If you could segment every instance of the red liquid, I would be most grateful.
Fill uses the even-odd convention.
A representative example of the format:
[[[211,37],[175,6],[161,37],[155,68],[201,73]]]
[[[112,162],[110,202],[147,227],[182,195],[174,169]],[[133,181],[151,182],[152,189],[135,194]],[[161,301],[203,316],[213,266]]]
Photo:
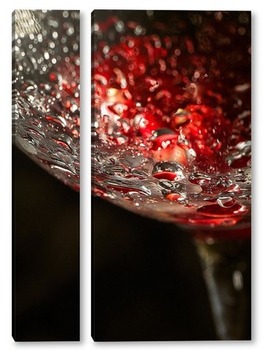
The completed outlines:
[[[94,90],[92,103],[98,125],[96,132],[102,143],[102,148],[113,154],[114,150],[125,149],[134,156],[143,156],[154,161],[152,172],[144,178],[159,180],[163,197],[162,202],[176,203],[182,208],[170,215],[169,221],[202,226],[232,226],[242,221],[243,217],[249,214],[250,202],[238,200],[248,194],[246,190],[238,187],[238,182],[231,181],[231,176],[238,179],[234,169],[249,167],[251,153],[246,143],[250,140],[250,44],[248,35],[242,37],[242,44],[238,45],[239,29],[243,26],[235,22],[220,24],[218,20],[212,23],[208,21],[190,38],[188,34],[178,35],[119,35],[118,42],[111,43],[105,40],[98,40],[93,57],[94,62],[92,75],[94,84]],[[128,185],[124,186],[116,184],[94,190],[103,196],[111,189],[123,195],[131,191],[139,191]],[[110,18],[107,22],[100,23],[100,28],[108,28],[118,20]],[[116,195],[120,205],[129,198]],[[119,176],[128,178],[124,166]],[[135,23],[126,26],[137,28]],[[190,214],[189,208],[196,209]],[[204,34],[205,41],[199,36]],[[198,205],[194,202],[198,197]],[[148,211],[142,214],[149,215]]]

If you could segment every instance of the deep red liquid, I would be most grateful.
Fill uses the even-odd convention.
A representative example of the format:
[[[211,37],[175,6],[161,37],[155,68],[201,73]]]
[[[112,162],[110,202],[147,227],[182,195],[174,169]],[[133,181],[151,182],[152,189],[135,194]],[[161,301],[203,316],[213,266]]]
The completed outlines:
[[[138,144],[144,144],[147,153],[157,162],[172,162],[180,164],[186,171],[208,173],[208,175],[230,173],[233,169],[244,168],[250,163],[250,153],[233,160],[230,156],[240,142],[250,141],[250,38],[246,34],[239,45],[239,35],[248,29],[234,21],[221,24],[217,21],[213,23],[207,21],[193,36],[185,35],[119,35],[118,42],[111,43],[105,40],[98,40],[93,57],[94,64],[92,75],[95,86],[92,104],[95,109],[98,123],[97,134],[110,147],[125,145],[128,148],[138,148]],[[231,191],[220,183],[204,186],[200,178],[200,186],[212,196],[213,203],[199,207],[193,221],[202,225],[223,224],[227,221],[232,225],[238,223],[249,210],[241,204],[227,200],[227,204],[218,202],[214,194]],[[175,180],[177,173],[166,169],[152,174],[157,179]],[[172,191],[163,196],[170,201],[179,201],[179,194]],[[107,22],[99,23],[100,28],[109,28],[118,21],[111,17]],[[185,224],[191,223],[190,219],[181,218],[178,222]],[[115,186],[114,189],[126,193],[129,189]],[[196,180],[191,177],[190,181],[196,185]]]

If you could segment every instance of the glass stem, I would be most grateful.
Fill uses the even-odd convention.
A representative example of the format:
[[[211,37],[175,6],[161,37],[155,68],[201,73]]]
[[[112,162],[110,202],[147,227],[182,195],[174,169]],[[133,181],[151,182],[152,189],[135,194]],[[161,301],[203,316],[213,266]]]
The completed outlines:
[[[199,239],[195,239],[195,243],[199,255],[208,292],[218,339],[223,340],[247,340],[251,339],[251,260],[251,245],[250,240],[236,241],[231,242],[226,240],[217,242],[211,239],[205,241]]]

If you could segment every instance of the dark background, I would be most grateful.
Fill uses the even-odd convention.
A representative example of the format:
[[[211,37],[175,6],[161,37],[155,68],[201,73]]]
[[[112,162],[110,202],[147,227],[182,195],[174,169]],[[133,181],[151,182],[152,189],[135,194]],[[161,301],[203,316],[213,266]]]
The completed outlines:
[[[216,338],[207,295],[200,265],[196,251],[189,234],[181,230],[174,225],[156,221],[139,216],[117,207],[99,198],[93,197],[92,203],[92,336],[95,341],[133,341],[206,340],[215,340]]]
[[[79,194],[66,186],[43,170],[15,147],[13,147],[12,161],[13,167],[13,263],[13,336],[16,341],[46,341],[79,340]]]

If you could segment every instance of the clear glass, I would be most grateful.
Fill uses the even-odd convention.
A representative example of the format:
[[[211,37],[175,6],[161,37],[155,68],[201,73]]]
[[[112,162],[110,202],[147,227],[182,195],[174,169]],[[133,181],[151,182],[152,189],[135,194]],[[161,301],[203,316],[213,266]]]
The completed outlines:
[[[79,160],[80,148],[80,108],[79,91],[80,87],[79,60],[79,11],[15,10],[13,16],[13,134],[13,141],[19,148],[44,169],[75,190],[79,190],[79,172],[80,164]]]
[[[251,336],[251,242],[249,239],[220,240],[195,238],[194,242],[200,258],[203,274],[209,294],[209,299],[215,324],[218,339],[225,340],[249,340]],[[239,235],[236,231],[235,236]]]

